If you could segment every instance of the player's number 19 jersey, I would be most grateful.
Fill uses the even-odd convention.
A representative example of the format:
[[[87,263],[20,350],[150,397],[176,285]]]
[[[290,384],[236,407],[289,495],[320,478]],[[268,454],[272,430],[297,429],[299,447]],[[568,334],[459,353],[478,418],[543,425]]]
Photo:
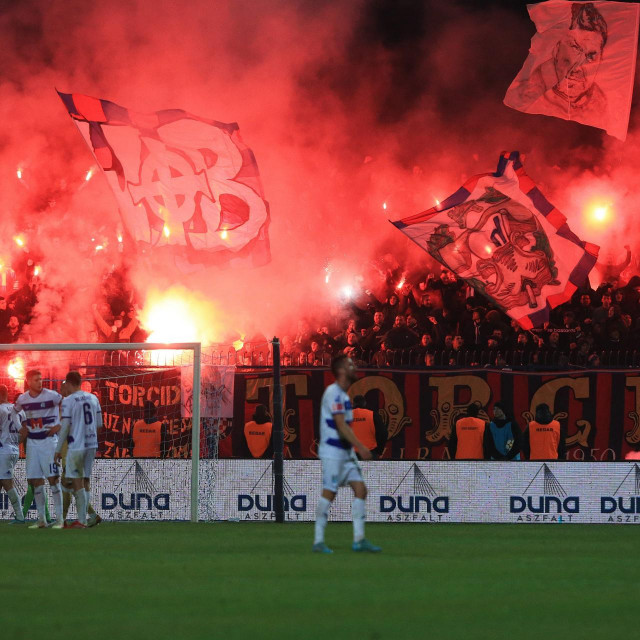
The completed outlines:
[[[97,428],[102,425],[102,415],[99,401],[95,395],[82,391],[78,391],[65,398],[62,403],[62,423],[68,421],[70,425],[67,440],[69,450],[89,449],[98,447]]]
[[[49,430],[60,423],[59,416],[59,407],[63,397],[58,393],[49,389],[43,388],[39,394],[34,397],[28,392],[21,394],[14,405],[17,412],[23,410],[26,416],[26,424],[28,431],[28,437],[30,441],[35,442],[42,440],[47,440],[49,436]],[[53,435],[54,442],[57,442],[57,435]]]
[[[321,403],[320,428],[320,443],[318,453],[319,458],[345,460],[351,458],[351,444],[340,438],[335,419],[335,415],[343,415],[347,425],[353,421],[353,414],[351,402],[349,396],[336,382],[327,387],[323,395]]]

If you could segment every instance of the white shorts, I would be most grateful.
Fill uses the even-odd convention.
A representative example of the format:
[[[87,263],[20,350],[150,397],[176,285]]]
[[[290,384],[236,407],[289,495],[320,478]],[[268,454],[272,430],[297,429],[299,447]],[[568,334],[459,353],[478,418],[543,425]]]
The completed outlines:
[[[322,459],[323,488],[336,493],[339,487],[346,486],[353,482],[364,482],[362,472],[357,460],[353,458],[344,460],[334,459]]]
[[[58,477],[60,473],[59,465],[54,462],[56,443],[55,439],[52,438],[40,441],[36,445],[32,440],[27,440],[26,455],[26,475],[27,479],[36,479],[54,477]]]
[[[95,457],[96,452],[96,448],[90,448],[90,449],[68,450],[65,461],[65,477],[70,479],[75,478],[90,478]]]
[[[0,454],[0,480],[9,480],[13,479],[14,475],[14,468],[16,463],[19,458],[18,454]]]

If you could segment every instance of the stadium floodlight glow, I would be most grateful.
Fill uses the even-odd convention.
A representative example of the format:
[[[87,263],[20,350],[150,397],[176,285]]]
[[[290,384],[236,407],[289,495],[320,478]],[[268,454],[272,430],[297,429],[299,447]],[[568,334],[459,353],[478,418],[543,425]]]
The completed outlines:
[[[52,343],[30,344],[15,343],[11,344],[0,344],[0,354],[4,352],[12,354],[9,375],[16,380],[20,379],[31,366],[27,362],[27,358],[15,355],[28,352],[140,352],[169,351],[173,354],[184,351],[192,353],[192,363],[188,361],[192,369],[191,427],[191,473],[190,496],[190,518],[192,522],[198,522],[199,516],[199,504],[200,498],[199,487],[200,437],[201,414],[200,395],[202,377],[201,372],[202,346],[200,342],[176,342],[174,343],[104,343],[100,344],[86,343]],[[158,366],[159,360],[150,366]]]

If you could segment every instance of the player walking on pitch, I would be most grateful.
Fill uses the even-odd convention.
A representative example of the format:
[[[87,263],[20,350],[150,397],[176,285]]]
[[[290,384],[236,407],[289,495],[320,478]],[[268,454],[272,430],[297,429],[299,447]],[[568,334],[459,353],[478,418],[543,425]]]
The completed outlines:
[[[68,443],[65,468],[67,478],[71,479],[75,497],[78,520],[70,525],[70,528],[86,528],[89,485],[92,468],[98,444],[97,432],[103,425],[101,408],[96,396],[81,390],[82,377],[77,371],[70,371],[65,378],[65,384],[70,394],[62,400],[61,438],[57,445],[55,456],[56,462],[61,461],[61,451],[64,441]]]
[[[0,487],[5,489],[13,508],[15,517],[11,524],[25,524],[25,519],[22,510],[19,497],[13,483],[15,465],[19,457],[19,444],[22,439],[20,435],[21,422],[27,419],[24,413],[16,413],[12,404],[8,403],[8,389],[6,385],[0,385]]]
[[[350,426],[353,419],[352,405],[347,391],[356,379],[355,366],[351,358],[342,354],[332,361],[332,371],[336,379],[334,383],[328,386],[323,395],[321,404],[319,457],[322,463],[323,490],[316,509],[315,536],[312,551],[320,553],[333,553],[323,540],[330,507],[340,486],[350,485],[353,491],[352,513],[354,540],[352,547],[353,551],[362,552],[380,552],[381,548],[370,543],[364,536],[365,522],[365,502],[367,491],[359,464],[354,453],[354,447],[363,460],[371,460],[372,453],[358,440]]]
[[[60,430],[59,411],[62,395],[52,390],[43,388],[41,371],[31,370],[26,375],[28,391],[18,397],[14,408],[16,412],[24,411],[27,419],[21,429],[21,435],[27,438],[26,455],[26,473],[29,484],[33,486],[39,522],[29,528],[46,528],[45,510],[44,477],[49,479],[57,520],[52,528],[63,529],[63,513],[62,494],[59,481],[59,469],[54,460],[55,451],[58,441],[57,434]]]
[[[68,450],[68,442],[63,439],[62,447],[60,449],[62,464],[61,484],[63,495],[63,518],[65,522],[65,529],[67,526],[67,517],[72,499],[75,493],[72,479],[66,476],[66,461]],[[92,527],[97,525],[103,520],[95,511],[91,503],[91,495],[89,481],[87,480],[84,487],[87,500],[87,526]],[[64,380],[61,385],[60,392],[63,397],[63,404],[65,399],[71,392],[69,386]]]

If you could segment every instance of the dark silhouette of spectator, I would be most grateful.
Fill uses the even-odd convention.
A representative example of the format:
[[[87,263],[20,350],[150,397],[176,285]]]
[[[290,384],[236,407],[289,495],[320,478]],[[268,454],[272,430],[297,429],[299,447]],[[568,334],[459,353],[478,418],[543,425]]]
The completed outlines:
[[[389,348],[394,350],[403,349],[409,349],[414,346],[419,342],[419,338],[418,334],[410,330],[406,325],[406,319],[404,315],[397,315],[395,319],[394,326],[387,334],[385,340],[386,343]]]
[[[470,347],[486,347],[489,334],[489,324],[484,320],[482,312],[478,309],[472,311],[472,322],[470,323],[464,328],[463,335],[465,343]]]

